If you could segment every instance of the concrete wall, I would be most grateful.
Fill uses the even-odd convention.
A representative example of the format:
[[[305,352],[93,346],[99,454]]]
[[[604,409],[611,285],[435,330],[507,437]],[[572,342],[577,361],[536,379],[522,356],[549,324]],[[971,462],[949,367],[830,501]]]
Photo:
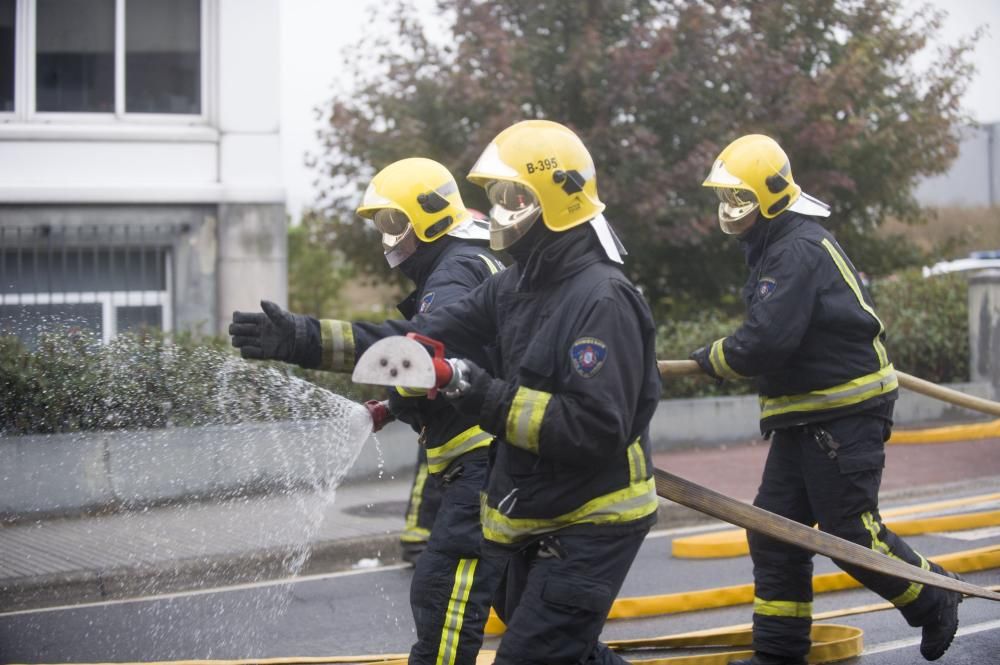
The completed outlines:
[[[218,304],[215,333],[226,334],[233,310],[259,310],[259,301],[264,298],[287,306],[287,236],[284,205],[257,204],[253,205],[225,204],[219,210],[218,243],[219,252],[217,269],[218,289]]]
[[[0,518],[72,514],[83,510],[194,499],[230,494],[237,491],[293,488],[318,484],[330,475],[346,474],[348,481],[412,475],[417,453],[415,435],[406,425],[394,423],[366,441],[360,450],[330,444],[344,437],[330,429],[341,424],[332,422],[286,423],[123,432],[104,432],[0,438]],[[657,451],[759,439],[757,420],[759,413],[755,396],[733,398],[672,400],[662,402],[651,424],[652,447]],[[953,420],[969,416],[931,399],[904,391],[897,405],[896,422],[903,425],[940,419]],[[985,397],[993,395],[988,383],[954,385],[965,392]],[[358,435],[345,438],[356,440],[364,434],[359,422],[351,422]]]

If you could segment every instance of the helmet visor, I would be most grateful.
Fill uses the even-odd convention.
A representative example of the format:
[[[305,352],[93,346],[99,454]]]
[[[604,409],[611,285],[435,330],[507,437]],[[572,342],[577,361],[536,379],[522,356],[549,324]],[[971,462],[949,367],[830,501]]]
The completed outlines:
[[[751,227],[756,219],[754,214],[759,207],[759,203],[756,196],[752,191],[738,188],[715,187],[714,190],[720,202],[718,212],[720,226],[723,232],[729,235],[738,235],[743,233]]]
[[[417,249],[417,239],[412,226],[407,215],[399,210],[391,208],[383,208],[376,211],[371,218],[376,228],[382,235],[382,243],[385,255],[390,266],[394,268],[411,255]]]
[[[389,208],[376,210],[372,218],[374,224],[377,230],[384,235],[391,236],[397,238],[401,237],[411,225],[408,216],[400,210]]]
[[[520,183],[507,181],[490,181],[485,187],[487,197],[492,205],[490,212],[490,247],[495,250],[507,249],[523,236],[540,216],[541,208],[537,198],[532,190]]]

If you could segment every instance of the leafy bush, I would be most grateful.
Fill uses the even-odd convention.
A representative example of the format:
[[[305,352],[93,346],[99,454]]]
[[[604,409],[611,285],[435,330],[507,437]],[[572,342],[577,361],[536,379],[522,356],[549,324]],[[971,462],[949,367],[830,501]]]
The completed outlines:
[[[887,347],[896,368],[934,382],[948,382],[967,381],[969,376],[968,302],[966,277],[954,274],[923,278],[918,271],[908,271],[877,282],[873,285],[872,292],[876,308],[888,331]]]
[[[693,350],[730,334],[740,326],[742,318],[727,316],[714,309],[698,312],[695,318],[688,320],[670,321],[660,326],[657,333],[657,357],[662,360],[685,360]],[[663,377],[663,396],[670,398],[744,394],[753,392],[754,388],[751,381],[727,381],[719,385],[704,374],[686,377]]]
[[[370,389],[352,386],[348,376],[306,371],[281,363],[241,362],[225,337],[198,337],[185,333],[168,336],[152,329],[120,336],[105,346],[90,332],[55,330],[40,335],[37,349],[28,349],[15,337],[0,337],[0,434],[52,433],[91,430],[150,428],[323,417],[334,398],[296,377],[302,377],[326,390],[355,400],[373,396]]]

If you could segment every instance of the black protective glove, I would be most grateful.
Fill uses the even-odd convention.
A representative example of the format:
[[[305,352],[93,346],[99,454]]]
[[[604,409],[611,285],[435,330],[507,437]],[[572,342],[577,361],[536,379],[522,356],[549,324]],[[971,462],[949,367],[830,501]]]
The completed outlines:
[[[424,428],[425,424],[419,407],[420,399],[411,397],[405,397],[401,395],[393,388],[388,396],[388,409],[394,418],[409,425],[418,433]]]
[[[490,388],[495,380],[488,372],[470,360],[462,359],[448,359],[448,363],[452,366],[452,377],[448,384],[440,388],[441,392],[458,412],[468,416],[479,417]]]
[[[690,354],[689,358],[698,364],[702,371],[714,379],[719,383],[722,383],[723,378],[717,374],[713,367],[709,357],[711,345],[707,345],[697,349]]]
[[[274,303],[266,300],[261,302],[262,312],[233,312],[233,321],[229,327],[232,345],[240,350],[242,357],[248,359],[271,359],[300,364],[307,360],[307,317],[290,313]]]

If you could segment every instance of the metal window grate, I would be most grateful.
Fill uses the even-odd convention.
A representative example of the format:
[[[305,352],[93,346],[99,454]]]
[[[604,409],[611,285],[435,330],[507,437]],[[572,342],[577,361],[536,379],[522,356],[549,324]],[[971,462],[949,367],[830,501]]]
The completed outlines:
[[[106,342],[126,329],[142,325],[153,325],[167,330],[171,329],[171,245],[183,228],[177,225],[140,226],[135,225],[37,225],[35,226],[0,226],[0,334],[16,334],[30,344],[41,329],[55,325],[68,325],[96,330]]]

